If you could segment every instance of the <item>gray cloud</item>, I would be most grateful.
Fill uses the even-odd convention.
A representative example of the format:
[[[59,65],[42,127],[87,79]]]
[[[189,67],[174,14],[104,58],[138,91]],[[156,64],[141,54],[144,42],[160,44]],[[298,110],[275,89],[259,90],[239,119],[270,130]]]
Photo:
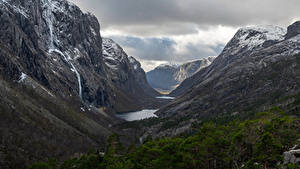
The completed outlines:
[[[111,38],[115,40],[117,42],[126,50],[131,54],[141,59],[146,60],[156,60],[163,61],[174,60],[175,58],[173,54],[175,49],[173,48],[176,44],[176,42],[170,39],[162,38],[163,39],[155,38],[147,38],[127,37],[117,36],[113,36],[109,38]]]
[[[136,57],[141,60],[146,60],[151,61],[155,60],[160,61],[167,61],[177,63],[181,63],[190,60],[199,59],[205,57],[218,55],[224,46],[223,44],[219,44],[215,46],[198,43],[196,44],[189,43],[184,45],[184,47],[188,52],[183,55],[176,49],[179,44],[175,41],[171,39],[165,38],[140,38],[136,37],[116,36],[109,37],[113,39],[118,43],[124,48],[126,52]]]
[[[171,34],[185,33],[189,29],[194,29],[185,27],[184,25],[194,24],[201,28],[213,25],[222,25],[235,27],[250,24],[271,24],[286,25],[290,23],[293,18],[300,16],[300,12],[298,8],[300,5],[300,0],[84,0],[73,0],[83,8],[95,13],[101,21],[102,24],[105,29],[121,29],[132,34],[135,30],[137,34],[141,33],[138,28],[153,28],[151,29],[147,29],[147,33],[157,34],[157,32],[161,32]]]
[[[126,36],[111,36],[110,38],[114,39],[117,43],[121,45],[128,54],[132,55],[141,62],[143,68],[147,71],[151,70],[160,64],[165,63],[176,63],[180,64],[190,60],[200,59],[209,56],[216,56],[222,49],[225,46],[221,44],[215,46],[202,44],[200,43],[195,44],[189,43],[184,45],[184,47],[188,52],[182,55],[180,51],[176,50],[176,49],[179,44],[175,41],[171,39],[165,38],[142,38]]]

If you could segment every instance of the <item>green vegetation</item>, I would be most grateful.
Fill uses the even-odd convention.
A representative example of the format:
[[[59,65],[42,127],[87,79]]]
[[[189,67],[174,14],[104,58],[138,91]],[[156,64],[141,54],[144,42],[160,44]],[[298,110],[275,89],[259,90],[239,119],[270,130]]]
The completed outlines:
[[[196,168],[207,169],[224,169],[233,168],[238,169],[283,168],[283,152],[294,146],[300,137],[299,129],[300,127],[300,119],[287,115],[276,107],[269,112],[258,113],[250,118],[242,121],[238,120],[234,120],[225,124],[216,122],[207,122],[197,125],[197,134],[187,137],[163,138],[153,140],[150,136],[144,144],[136,148],[134,145],[130,146],[127,151],[122,146],[117,135],[113,135],[109,137],[105,155],[97,153],[90,153],[79,158],[75,158],[64,161],[59,168],[64,169],[157,169],[161,168],[166,169],[191,169]],[[53,163],[40,163],[31,167],[30,169],[41,169],[41,167],[48,169],[52,169]],[[295,164],[286,164],[286,168],[300,168],[300,166]]]

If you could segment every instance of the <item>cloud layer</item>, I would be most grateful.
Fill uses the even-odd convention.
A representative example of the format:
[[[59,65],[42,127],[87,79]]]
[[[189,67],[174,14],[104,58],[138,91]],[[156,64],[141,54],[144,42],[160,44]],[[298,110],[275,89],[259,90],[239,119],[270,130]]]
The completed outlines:
[[[285,26],[296,20],[300,19],[299,0],[200,0],[83,0],[71,0],[85,10],[91,12],[97,16],[101,24],[101,30],[103,35],[115,38],[116,41],[122,44],[131,55],[135,55],[144,60],[170,61],[174,60],[180,62],[186,61],[186,60],[218,54],[220,50],[233,35],[237,28],[248,25],[262,25],[267,24]]]
[[[131,34],[147,34],[152,36],[158,34],[178,34],[187,33],[195,31],[195,27],[190,25],[196,25],[196,27],[205,28],[206,26],[221,25],[235,27],[251,24],[267,24],[286,25],[290,23],[295,17],[299,17],[300,11],[299,13],[300,0],[183,0],[100,0],[72,0],[86,10],[93,12],[100,20],[104,28],[118,29]]]

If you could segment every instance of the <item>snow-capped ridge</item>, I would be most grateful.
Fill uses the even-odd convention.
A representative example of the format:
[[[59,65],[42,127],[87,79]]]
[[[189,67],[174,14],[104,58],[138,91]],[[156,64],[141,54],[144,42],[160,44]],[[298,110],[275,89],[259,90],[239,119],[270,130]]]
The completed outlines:
[[[181,65],[178,64],[169,62],[170,63],[165,63],[161,64],[158,66],[156,67],[159,68],[170,67],[177,68]]]
[[[252,50],[256,48],[262,47],[265,42],[279,42],[284,40],[287,32],[287,29],[276,26],[266,25],[268,26],[252,26],[239,29],[235,35],[227,45],[225,46],[224,51],[231,51],[233,55],[234,54],[238,52],[242,49],[249,50],[247,51]]]
[[[264,25],[266,26],[251,26],[243,28],[242,27],[239,31],[249,32],[252,31],[260,32],[262,34],[266,37],[266,40],[282,40],[284,39],[284,35],[287,33],[287,29],[276,26],[268,25]]]

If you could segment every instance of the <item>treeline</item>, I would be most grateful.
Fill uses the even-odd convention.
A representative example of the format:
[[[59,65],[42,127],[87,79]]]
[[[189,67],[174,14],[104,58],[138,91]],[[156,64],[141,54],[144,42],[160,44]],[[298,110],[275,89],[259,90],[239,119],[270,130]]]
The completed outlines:
[[[54,169],[58,168],[62,169],[198,169],[237,169],[286,168],[292,168],[299,169],[300,166],[296,164],[283,164],[283,153],[295,145],[300,137],[300,119],[292,116],[287,115],[279,109],[274,109],[268,112],[258,113],[250,119],[241,121],[237,119],[225,124],[220,124],[217,122],[207,122],[199,125],[197,134],[187,137],[165,138],[157,139],[153,140],[149,137],[147,141],[142,145],[138,147],[133,145],[126,149],[121,145],[118,135],[113,135],[109,138],[105,154],[94,153],[90,153],[79,158],[75,158],[64,161],[59,167],[56,160],[49,160],[48,162],[35,164],[29,169]]]

